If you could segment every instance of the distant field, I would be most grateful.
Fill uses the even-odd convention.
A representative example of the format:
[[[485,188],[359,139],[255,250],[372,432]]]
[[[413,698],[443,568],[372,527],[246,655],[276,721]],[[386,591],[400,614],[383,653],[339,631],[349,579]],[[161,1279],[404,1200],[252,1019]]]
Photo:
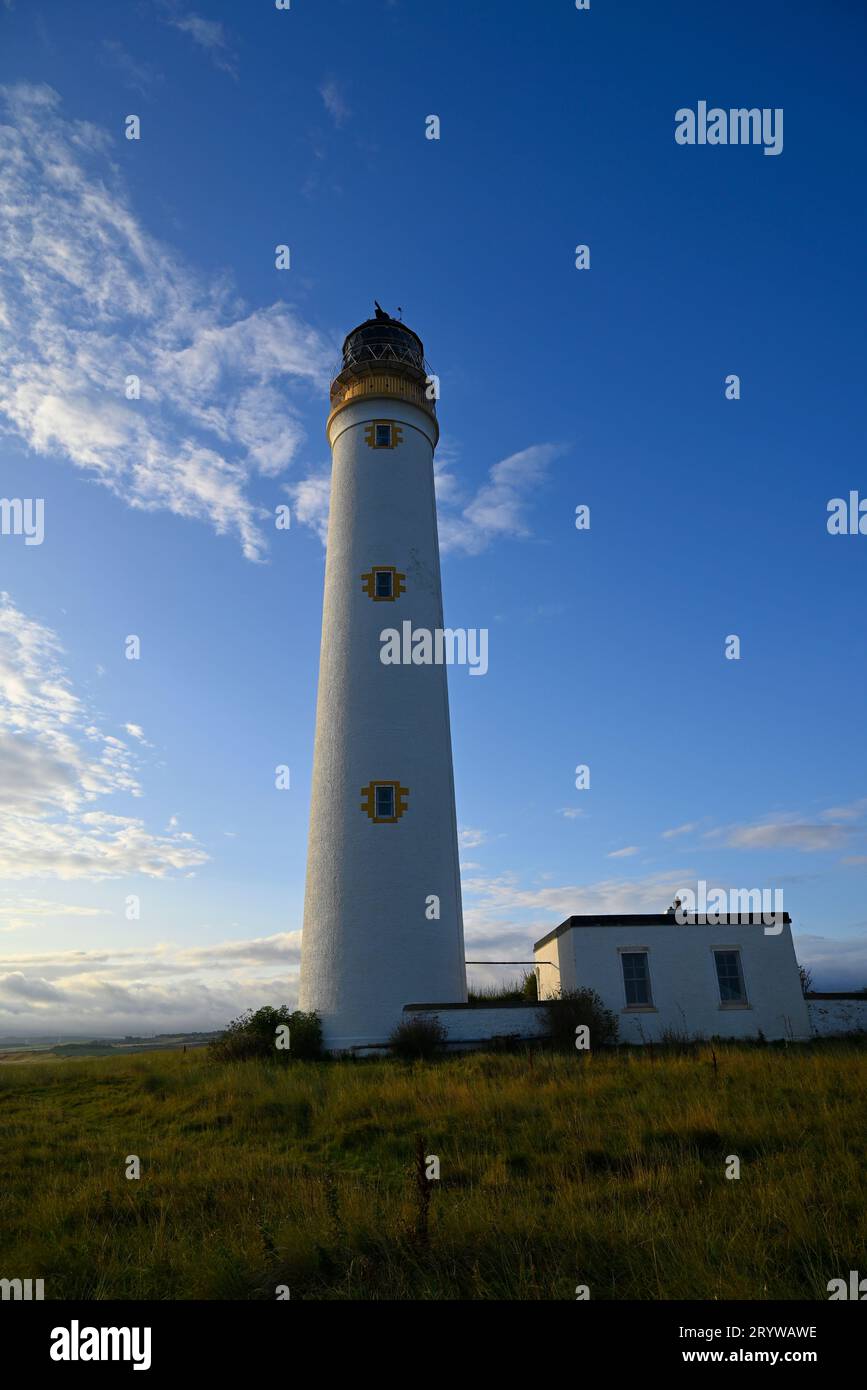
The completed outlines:
[[[18,1063],[55,1058],[87,1057],[108,1056],[180,1049],[183,1045],[189,1048],[206,1046],[208,1038],[203,1035],[165,1035],[159,1038],[73,1040],[52,1044],[47,1042],[6,1044],[0,1046],[0,1062]]]
[[[801,1047],[723,1047],[715,1076],[708,1046],[691,1056],[632,1050],[602,1057],[474,1054],[409,1067],[394,1061],[213,1065],[201,1050],[0,1067],[0,1277],[44,1278],[46,1298],[274,1299],[276,1286],[288,1285],[293,1299],[574,1299],[577,1284],[589,1285],[591,1299],[827,1299],[827,1280],[866,1268],[867,1049],[852,1042],[823,1042]],[[440,1161],[441,1179],[422,1186],[430,1198],[427,1238],[415,1167],[417,1135]],[[124,1177],[129,1154],[142,1158],[141,1180]],[[741,1179],[724,1177],[727,1155],[741,1157]]]

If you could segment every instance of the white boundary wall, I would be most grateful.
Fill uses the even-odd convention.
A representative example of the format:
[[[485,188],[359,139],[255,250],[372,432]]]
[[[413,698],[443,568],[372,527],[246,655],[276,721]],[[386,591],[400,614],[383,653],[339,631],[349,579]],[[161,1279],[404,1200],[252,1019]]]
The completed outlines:
[[[452,1007],[427,1007],[409,1006],[403,1012],[403,1020],[416,1017],[436,1017],[443,1025],[451,1042],[481,1042],[497,1037],[517,1035],[521,1038],[541,1037],[547,1033],[548,1024],[547,1011],[543,1005],[508,1005],[488,1008],[472,1006]]]
[[[516,1035],[523,1039],[543,1038],[547,1031],[547,1013],[542,1005],[509,1005],[489,1008],[470,1006],[446,1008],[434,1006],[427,1008],[411,1006],[404,1010],[403,1017],[433,1016],[441,1021],[451,1042],[479,1043],[497,1037]],[[821,1037],[840,1036],[854,1032],[867,1031],[867,999],[806,1000],[811,1035]],[[640,1040],[629,1036],[629,1029],[621,1027],[621,1042],[635,1042]]]
[[[817,1036],[832,1036],[867,1030],[867,999],[809,999],[807,1004],[812,1032]]]

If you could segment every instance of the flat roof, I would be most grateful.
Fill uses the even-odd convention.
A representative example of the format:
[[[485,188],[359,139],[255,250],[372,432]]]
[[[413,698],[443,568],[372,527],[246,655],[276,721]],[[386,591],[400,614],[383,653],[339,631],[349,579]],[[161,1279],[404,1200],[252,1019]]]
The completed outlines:
[[[625,926],[646,927],[679,925],[673,912],[649,914],[604,914],[571,916],[542,938],[534,943],[534,951],[573,928],[608,926]],[[743,913],[739,914],[719,914],[719,922],[711,925],[764,925],[763,913]],[[782,915],[784,925],[791,925],[790,915],[786,911]],[[697,925],[689,920],[684,925]],[[690,913],[687,917],[694,917],[696,913]]]
[[[494,999],[488,1000],[436,1003],[411,1003],[403,1006],[403,1012],[427,1011],[460,1010],[476,1011],[480,1010],[499,1009],[509,1010],[542,1007],[545,1002],[533,999],[521,1000],[501,1000]]]
[[[824,992],[808,991],[804,997],[808,1000],[844,1000],[859,1001],[867,1003],[867,993],[862,990],[860,991]]]

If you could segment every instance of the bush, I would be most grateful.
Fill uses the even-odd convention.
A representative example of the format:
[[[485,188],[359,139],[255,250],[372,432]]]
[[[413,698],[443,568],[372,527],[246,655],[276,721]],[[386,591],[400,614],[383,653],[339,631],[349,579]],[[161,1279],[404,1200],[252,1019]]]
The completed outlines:
[[[282,1062],[317,1059],[322,1056],[322,1038],[321,1023],[317,1013],[291,1012],[286,1005],[277,1008],[265,1006],[255,1011],[248,1010],[230,1023],[225,1031],[209,1044],[209,1055],[220,1062],[254,1059]],[[277,1048],[278,1028],[282,1026],[289,1028],[289,1047]]]
[[[404,1019],[395,1027],[388,1040],[393,1055],[405,1060],[420,1059],[431,1060],[443,1051],[447,1036],[447,1030],[438,1018],[425,1015],[416,1015]]]
[[[618,1020],[616,1015],[605,1007],[601,998],[594,990],[586,988],[567,991],[560,991],[556,997],[545,1002],[548,1015],[550,1040],[555,1049],[568,1051],[575,1048],[577,1026],[585,1025],[589,1028],[590,1046],[592,1050],[617,1041],[618,1031]]]
[[[525,1000],[534,1002],[538,1001],[538,978],[535,970],[525,972],[522,985],[522,996]]]

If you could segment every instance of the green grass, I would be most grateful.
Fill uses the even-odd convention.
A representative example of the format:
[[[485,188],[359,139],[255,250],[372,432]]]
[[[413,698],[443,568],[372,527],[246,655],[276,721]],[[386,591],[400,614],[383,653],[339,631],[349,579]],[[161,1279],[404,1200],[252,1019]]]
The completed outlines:
[[[708,1046],[691,1056],[632,1050],[601,1056],[472,1054],[408,1067],[393,1061],[215,1065],[201,1052],[0,1066],[0,1277],[44,1278],[46,1298],[274,1299],[277,1284],[288,1284],[293,1299],[570,1299],[581,1282],[595,1299],[827,1299],[826,1281],[863,1267],[867,1230],[863,1185],[867,1144],[867,1051],[856,1043],[825,1043],[795,1047],[723,1047],[715,1077]],[[420,1133],[426,1153],[440,1156],[441,1180],[430,1184],[429,1242],[419,1237],[414,1142]],[[742,1158],[740,1181],[723,1176],[728,1154]],[[124,1177],[129,1153],[142,1159],[141,1181]]]

